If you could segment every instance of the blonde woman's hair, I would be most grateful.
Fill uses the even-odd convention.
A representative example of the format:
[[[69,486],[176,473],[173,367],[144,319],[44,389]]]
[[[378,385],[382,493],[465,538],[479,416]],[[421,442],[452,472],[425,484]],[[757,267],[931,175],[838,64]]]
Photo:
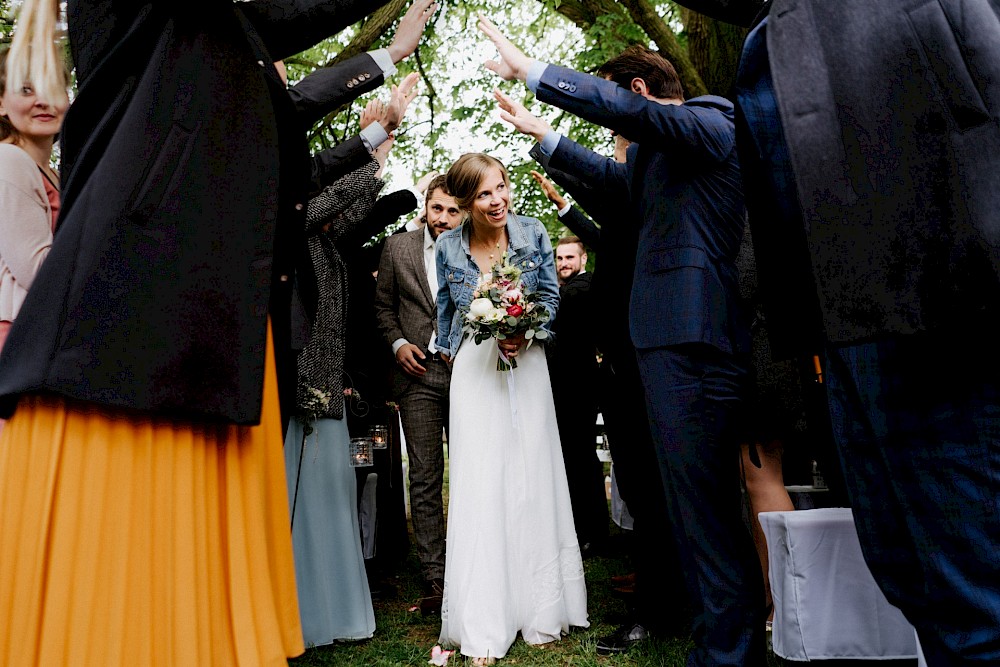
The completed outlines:
[[[479,189],[480,184],[488,171],[493,168],[499,168],[505,183],[509,190],[509,175],[504,165],[497,159],[484,153],[465,153],[449,169],[446,175],[447,189],[456,200],[459,207],[466,212],[470,211]]]
[[[65,67],[56,41],[59,10],[59,0],[24,0],[15,25],[15,29],[6,64],[6,84],[13,90],[20,90],[29,82],[39,98],[53,105],[65,104],[67,100]]]

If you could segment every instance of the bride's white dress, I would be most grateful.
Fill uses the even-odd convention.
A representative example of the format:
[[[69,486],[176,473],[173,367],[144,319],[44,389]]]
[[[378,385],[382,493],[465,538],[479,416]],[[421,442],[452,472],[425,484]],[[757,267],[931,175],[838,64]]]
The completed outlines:
[[[526,643],[539,644],[556,640],[572,626],[588,627],[584,576],[560,446],[544,349],[537,344],[517,356],[518,367],[511,373],[496,371],[497,347],[493,339],[477,345],[471,338],[464,340],[454,360],[450,396],[449,459],[450,463],[446,566],[440,643],[459,647],[465,656],[504,658],[519,631]]]

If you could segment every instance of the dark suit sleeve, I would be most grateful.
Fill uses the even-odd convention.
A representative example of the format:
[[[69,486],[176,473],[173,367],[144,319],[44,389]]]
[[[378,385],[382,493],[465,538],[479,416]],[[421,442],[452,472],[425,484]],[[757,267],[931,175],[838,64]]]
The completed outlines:
[[[379,331],[383,339],[390,348],[393,342],[404,337],[398,315],[399,292],[398,283],[395,276],[395,267],[394,252],[397,239],[388,239],[386,243],[381,256],[376,283],[374,310]]]
[[[365,165],[372,157],[359,136],[357,135],[331,148],[313,154],[311,161],[311,170],[312,188],[310,194],[314,195],[346,174]]]
[[[565,137],[561,137],[556,149],[550,158],[546,170],[569,175],[584,187],[567,188],[567,191],[581,202],[586,201],[593,206],[603,209],[603,206],[596,206],[597,198],[611,202],[626,202],[630,200],[629,185],[629,163],[621,163],[593,151]],[[598,218],[601,223],[605,222],[603,215]],[[582,200],[577,197],[577,193],[583,195]]]
[[[540,101],[562,108],[584,119],[612,130],[633,142],[648,146],[682,160],[721,162],[729,157],[733,149],[735,132],[733,122],[716,108],[687,105],[662,104],[625,89],[611,81],[555,65],[547,65],[541,77],[536,94]]]
[[[553,166],[549,157],[542,152],[539,145],[535,144],[529,152],[530,156],[535,159],[551,178],[567,192],[586,213],[603,226],[608,223],[614,224],[616,219],[612,217],[612,210],[617,207],[620,211],[621,205],[627,200],[608,196],[608,193],[597,190],[575,176]],[[580,232],[566,221],[560,220],[595,251],[599,250],[601,230],[592,221],[586,220],[590,227],[582,224]],[[625,197],[628,192],[622,192],[620,197]],[[575,225],[578,220],[575,216],[572,221]]]
[[[317,69],[289,88],[289,95],[295,107],[304,130],[308,130],[319,119],[343,105],[351,102],[361,95],[379,87],[385,81],[381,69],[369,54],[363,53],[338,64]]]
[[[386,4],[389,0],[253,0],[238,3],[241,10],[250,21],[274,60],[279,60],[301,52],[360,20]]]
[[[387,194],[376,201],[364,222],[354,231],[349,235],[344,237],[339,243],[343,248],[355,248],[365,243],[391,225],[397,222],[399,217],[414,210],[418,203],[415,196],[410,190],[405,189]]]
[[[559,217],[559,221],[578,237],[588,247],[595,251],[599,252],[601,248],[601,228],[599,227],[579,209],[575,206],[571,206],[567,213]]]
[[[678,4],[717,20],[746,27],[751,25],[767,3],[767,0],[675,0]]]

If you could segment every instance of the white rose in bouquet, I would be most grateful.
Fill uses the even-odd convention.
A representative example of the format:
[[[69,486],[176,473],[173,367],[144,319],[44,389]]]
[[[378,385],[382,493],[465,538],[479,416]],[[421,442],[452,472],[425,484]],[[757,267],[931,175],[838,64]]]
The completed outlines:
[[[491,308],[491,312],[483,319],[488,322],[500,322],[505,318],[507,314],[505,309],[501,308]]]
[[[470,303],[469,310],[470,319],[477,320],[482,319],[493,312],[494,307],[490,299],[486,298],[479,298],[474,300]]]

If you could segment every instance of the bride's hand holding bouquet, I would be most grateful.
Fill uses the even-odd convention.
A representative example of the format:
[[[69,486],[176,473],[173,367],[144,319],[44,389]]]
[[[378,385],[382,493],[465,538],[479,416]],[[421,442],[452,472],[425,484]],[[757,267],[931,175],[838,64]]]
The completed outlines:
[[[534,340],[543,340],[549,337],[549,332],[543,327],[550,319],[549,311],[538,301],[536,292],[527,290],[521,278],[521,270],[510,262],[507,253],[502,253],[500,261],[492,265],[490,272],[481,277],[473,294],[473,299],[463,317],[463,327],[466,337],[472,336],[476,344],[494,338],[498,344],[497,371],[507,371],[517,367],[516,356],[522,345],[530,346]]]

